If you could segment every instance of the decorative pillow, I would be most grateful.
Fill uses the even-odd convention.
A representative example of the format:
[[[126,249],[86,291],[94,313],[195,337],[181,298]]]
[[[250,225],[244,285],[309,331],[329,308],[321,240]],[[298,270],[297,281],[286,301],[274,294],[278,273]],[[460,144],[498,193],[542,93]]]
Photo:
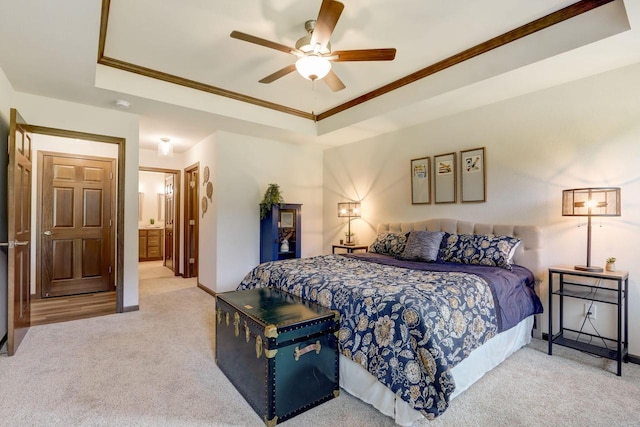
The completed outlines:
[[[455,234],[449,234],[445,238],[440,249],[439,257],[442,261],[466,264],[494,266],[512,270],[510,262],[517,247],[522,240],[512,237],[506,236]]]
[[[387,233],[380,233],[374,242],[369,248],[369,252],[372,252],[381,254],[390,255],[395,257],[399,255],[404,251],[407,239],[407,234]]]
[[[442,239],[445,233],[440,231],[412,231],[408,237],[404,251],[398,256],[399,259],[412,261],[435,262],[437,259]]]

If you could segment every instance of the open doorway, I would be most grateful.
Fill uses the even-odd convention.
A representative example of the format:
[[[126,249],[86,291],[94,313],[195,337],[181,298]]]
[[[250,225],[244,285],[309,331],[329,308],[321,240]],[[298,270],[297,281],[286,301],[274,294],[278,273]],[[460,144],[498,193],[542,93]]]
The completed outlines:
[[[54,221],[64,221],[66,211],[68,221],[83,225],[85,234],[56,240],[54,223],[46,225],[42,221],[52,216],[43,209],[41,199],[34,200],[37,208],[32,210],[33,249],[30,255],[36,266],[53,266],[53,274],[50,269],[33,267],[31,287],[31,325],[57,322],[114,313],[123,311],[124,228],[124,166],[125,139],[120,138],[52,128],[26,125],[25,129],[32,133],[34,159],[38,152],[54,152],[60,162],[46,166],[41,162],[35,169],[33,175],[37,190],[32,192],[34,198],[42,197],[44,191],[49,195],[55,194],[59,199],[51,200],[51,204],[60,209],[60,202],[82,196],[81,208],[69,205],[67,211],[55,210]],[[75,184],[61,187],[67,190],[56,190],[43,187],[43,170],[54,171],[55,179],[74,180]],[[38,282],[44,273],[61,280],[55,287],[66,286],[64,292],[43,292],[42,282]],[[67,285],[72,281],[82,287],[87,281],[96,286],[85,291],[76,292]],[[101,158],[91,157],[88,164],[75,165],[71,159],[96,154]],[[109,206],[103,210],[103,194],[109,197]],[[91,162],[108,164],[109,172]],[[39,258],[50,255],[53,262],[44,262]],[[59,230],[67,232],[69,228],[60,224]],[[70,188],[78,187],[78,195],[74,189],[72,195]],[[103,186],[98,186],[97,181],[105,181]],[[101,242],[107,240],[111,243],[105,246]],[[72,258],[74,263],[64,262]]]
[[[139,175],[139,262],[159,264],[161,269],[169,271],[175,276],[180,275],[180,201],[180,171],[171,169],[140,167]]]

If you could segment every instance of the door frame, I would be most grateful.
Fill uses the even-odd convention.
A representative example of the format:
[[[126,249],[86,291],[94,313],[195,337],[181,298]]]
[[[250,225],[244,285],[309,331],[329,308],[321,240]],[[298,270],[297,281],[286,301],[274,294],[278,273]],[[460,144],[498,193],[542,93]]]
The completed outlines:
[[[175,249],[174,258],[174,262],[181,260],[180,259],[180,239],[181,235],[180,230],[180,212],[181,190],[181,170],[152,167],[146,167],[140,166],[139,171],[164,173],[167,174],[173,174],[174,178],[174,193],[175,215],[175,222],[179,225],[174,227],[174,245]],[[181,276],[179,261],[178,266],[174,270],[174,276]],[[166,256],[163,252],[163,257]]]
[[[44,156],[50,156],[70,158],[79,158],[85,160],[94,160],[108,162],[112,163],[112,170],[116,169],[116,163],[117,159],[113,158],[61,152],[43,151],[39,150],[37,158],[37,177],[35,177],[37,189],[36,201],[37,205],[36,210],[36,225],[35,230],[37,239],[35,240],[36,250],[36,273],[35,294],[32,294],[32,299],[43,299],[42,294],[42,247],[41,242],[42,232],[42,214],[43,216],[42,201],[43,193],[42,193],[44,166]],[[116,252],[115,239],[115,234],[113,230],[117,230],[117,225],[110,233],[111,244],[110,245],[111,251],[109,255],[110,261],[110,265],[114,265]],[[115,211],[116,201],[117,199],[115,181],[111,180],[111,201],[110,199],[111,207],[110,209],[112,216]],[[111,280],[115,282],[113,275]]]
[[[115,277],[116,299],[116,313],[122,313],[124,309],[123,305],[124,261],[124,245],[125,233],[124,229],[125,219],[124,205],[125,189],[125,162],[126,142],[125,138],[62,129],[33,125],[27,125],[23,128],[32,133],[74,139],[78,139],[90,142],[96,142],[117,144],[118,148],[117,169],[116,174],[117,178],[116,189],[116,219],[115,223],[116,229],[116,273]]]
[[[184,169],[184,202],[185,212],[183,224],[184,224],[184,248],[183,271],[183,278],[199,277],[199,208],[199,167],[200,163],[197,162]],[[195,272],[192,273],[189,260],[189,249],[192,243],[189,231],[189,219],[195,209],[194,222],[195,220],[193,238],[195,257]],[[196,180],[195,187],[196,195],[194,200],[191,192],[188,187],[191,180],[191,176],[196,173]]]

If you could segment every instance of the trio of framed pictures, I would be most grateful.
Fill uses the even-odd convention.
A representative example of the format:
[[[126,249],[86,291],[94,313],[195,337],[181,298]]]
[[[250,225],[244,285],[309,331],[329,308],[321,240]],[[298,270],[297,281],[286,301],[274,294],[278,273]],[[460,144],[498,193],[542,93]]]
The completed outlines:
[[[460,160],[461,202],[486,202],[486,178],[485,147],[460,151]],[[457,177],[458,173],[457,162],[457,154],[453,152],[434,156],[433,169],[433,179],[434,203],[456,203],[458,194],[457,189]],[[412,204],[431,204],[431,178],[431,157],[424,157],[411,160],[411,184]]]

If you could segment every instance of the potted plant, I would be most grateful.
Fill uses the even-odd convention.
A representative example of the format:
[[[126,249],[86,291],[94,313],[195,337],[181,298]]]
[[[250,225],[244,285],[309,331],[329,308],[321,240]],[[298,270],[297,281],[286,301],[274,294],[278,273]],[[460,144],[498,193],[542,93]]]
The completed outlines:
[[[613,272],[615,272],[615,264],[616,258],[614,257],[610,257],[606,259],[606,271]]]
[[[269,184],[262,201],[260,203],[260,219],[265,219],[271,209],[273,205],[277,205],[281,207],[284,205],[284,200],[278,184]]]
[[[354,245],[355,243],[355,233],[351,232],[345,232],[346,242],[345,244],[348,245]]]

